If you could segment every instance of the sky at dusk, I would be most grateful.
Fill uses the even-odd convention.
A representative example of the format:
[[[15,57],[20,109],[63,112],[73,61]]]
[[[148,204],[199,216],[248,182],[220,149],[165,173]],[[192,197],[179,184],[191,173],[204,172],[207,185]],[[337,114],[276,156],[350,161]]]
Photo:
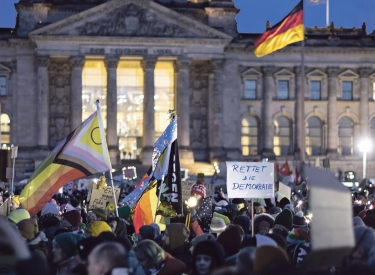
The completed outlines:
[[[300,0],[233,0],[236,6],[241,12],[237,15],[238,27],[239,32],[248,33],[261,33],[265,31],[265,23],[268,19],[273,26],[289,13]],[[366,22],[368,34],[375,29],[375,0],[329,0],[330,4],[330,21],[333,21],[337,27],[351,28],[354,27],[360,28],[363,22]],[[315,26],[322,27],[326,26],[326,18],[325,3],[320,5],[305,5],[305,27],[313,27]],[[14,27],[16,14],[14,4],[19,0],[0,0],[0,27]]]

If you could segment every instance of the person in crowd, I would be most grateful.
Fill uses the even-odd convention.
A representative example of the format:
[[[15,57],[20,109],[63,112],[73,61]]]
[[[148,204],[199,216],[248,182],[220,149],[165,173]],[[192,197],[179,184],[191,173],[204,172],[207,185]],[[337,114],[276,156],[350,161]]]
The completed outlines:
[[[196,245],[193,252],[193,260],[192,271],[191,275],[208,275],[217,270],[224,264],[225,256],[224,251],[220,243],[215,240],[207,240],[209,239],[198,242]]]
[[[210,228],[210,233],[216,236],[216,237],[220,235],[220,233],[224,231],[226,227],[224,220],[218,217],[213,217],[211,221]]]
[[[243,230],[245,235],[244,238],[246,238],[250,236],[251,234],[251,222],[248,216],[242,215],[240,216],[238,216],[234,217],[233,222],[233,224],[241,226],[241,227]]]
[[[218,236],[217,240],[222,246],[224,250],[225,256],[227,258],[239,252],[241,242],[242,238],[241,234],[243,231],[241,232],[240,227],[238,227],[234,225],[230,225]]]
[[[270,229],[274,226],[275,220],[270,214],[264,213],[263,213],[256,215],[254,218],[254,234],[261,234],[263,235],[268,234]]]
[[[290,264],[290,261],[288,256],[284,250],[277,246],[261,246],[256,249],[255,254],[255,258],[253,272],[261,274],[288,274],[292,272],[292,268]]]
[[[81,222],[81,216],[80,214],[76,209],[69,211],[62,214],[61,217],[61,226],[68,229],[73,232],[79,230],[79,226]]]
[[[81,235],[70,232],[68,233],[63,233],[56,236],[53,241],[53,247],[52,251],[53,255],[53,261],[57,268],[56,275],[77,275],[72,271],[78,264],[75,258],[76,253],[77,255],[76,247],[77,243],[85,237]]]
[[[144,225],[139,228],[139,234],[137,235],[138,239],[138,241],[147,240],[154,240],[156,236],[156,231],[154,227],[149,225]]]
[[[187,267],[182,261],[178,260],[165,251],[158,245],[154,241],[150,240],[143,240],[136,245],[134,249],[137,258],[139,262],[142,266],[144,270],[146,275],[179,275],[186,272]]]
[[[16,224],[22,220],[31,218],[30,217],[30,215],[28,211],[27,210],[18,208],[18,209],[11,211],[8,216],[8,220],[13,224],[15,225]]]
[[[95,237],[99,236],[102,232],[112,232],[112,228],[104,221],[91,221],[87,226],[87,230],[91,236]]]
[[[192,216],[195,216],[200,228],[203,233],[209,233],[210,231],[210,225],[212,218],[212,210],[213,206],[212,201],[212,197],[206,197],[206,189],[204,185],[203,181],[199,180],[194,184],[192,185],[190,194],[196,198],[198,202],[196,207],[193,210]],[[196,230],[194,228],[195,232],[194,231],[195,235],[198,235]]]
[[[112,271],[116,269],[123,274],[128,274],[128,270],[127,255],[126,249],[120,244],[116,242],[104,242],[95,247],[90,254],[88,258],[88,265],[87,267],[88,275],[108,275],[112,274]]]
[[[162,239],[164,243],[164,248],[166,252],[167,252],[177,259],[181,261],[188,267],[190,267],[192,263],[192,256],[190,250],[190,246],[189,239],[190,231],[184,224],[180,223],[173,223],[168,225],[167,225]]]
[[[239,271],[252,271],[253,269],[255,259],[255,255],[256,247],[251,246],[247,246],[240,250],[241,251],[237,254],[236,261],[236,269]]]
[[[151,223],[150,226],[154,227],[155,231],[155,236],[154,240],[159,246],[163,246],[163,242],[162,239],[163,235],[161,234],[161,230],[159,225],[156,223]]]

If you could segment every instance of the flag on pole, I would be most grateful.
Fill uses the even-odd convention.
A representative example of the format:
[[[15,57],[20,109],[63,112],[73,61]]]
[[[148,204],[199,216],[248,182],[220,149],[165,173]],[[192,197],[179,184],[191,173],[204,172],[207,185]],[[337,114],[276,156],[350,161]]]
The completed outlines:
[[[325,0],[308,0],[307,3],[309,5],[313,5],[326,4],[327,1]]]
[[[285,177],[290,176],[290,169],[287,161],[285,161],[285,162],[280,169],[279,173],[283,176]]]
[[[97,101],[97,111],[88,118],[67,137],[55,147],[50,154],[39,166],[32,175],[22,192],[19,198],[21,205],[24,209],[28,210],[31,216],[35,216],[45,205],[60,188],[70,181],[98,173],[107,171],[111,169],[111,165],[103,127],[99,103]]]
[[[304,40],[304,21],[303,4],[303,0],[301,0],[295,8],[283,19],[278,23],[269,29],[258,38],[254,42],[255,49],[254,53],[257,57],[261,57],[283,48],[290,44]]]

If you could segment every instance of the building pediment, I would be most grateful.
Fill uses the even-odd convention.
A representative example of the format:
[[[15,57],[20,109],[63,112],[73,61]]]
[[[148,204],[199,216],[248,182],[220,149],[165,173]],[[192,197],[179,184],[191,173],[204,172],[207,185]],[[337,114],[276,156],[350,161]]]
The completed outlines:
[[[148,0],[113,0],[77,14],[34,31],[29,34],[32,36],[38,35],[75,36],[116,37],[147,37],[158,38],[162,37],[175,38],[196,38],[221,39],[230,40],[232,37],[208,26],[176,12],[152,1]]]
[[[338,75],[341,78],[358,78],[359,76],[358,74],[349,69],[346,70],[342,72]]]
[[[318,69],[315,69],[306,74],[307,77],[327,77],[327,74]]]
[[[5,73],[10,73],[12,70],[8,67],[0,63],[0,72]]]
[[[282,78],[283,76],[292,77],[294,76],[294,73],[293,73],[287,69],[284,68],[280,70],[275,73],[274,76],[276,77],[280,76],[279,77],[281,76]]]
[[[253,68],[249,68],[242,72],[241,73],[242,76],[248,76],[257,77],[261,77],[262,75],[262,73],[257,70]]]

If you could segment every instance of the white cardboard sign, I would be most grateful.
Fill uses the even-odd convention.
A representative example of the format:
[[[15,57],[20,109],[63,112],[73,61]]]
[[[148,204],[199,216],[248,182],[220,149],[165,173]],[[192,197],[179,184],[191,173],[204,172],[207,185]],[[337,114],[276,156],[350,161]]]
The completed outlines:
[[[286,197],[290,202],[291,191],[291,188],[290,187],[286,185],[281,182],[279,182],[278,199],[279,202],[282,198]]]
[[[231,162],[226,162],[227,166],[227,189],[229,198],[270,198],[274,197],[274,164],[266,162],[239,162],[229,161]]]

